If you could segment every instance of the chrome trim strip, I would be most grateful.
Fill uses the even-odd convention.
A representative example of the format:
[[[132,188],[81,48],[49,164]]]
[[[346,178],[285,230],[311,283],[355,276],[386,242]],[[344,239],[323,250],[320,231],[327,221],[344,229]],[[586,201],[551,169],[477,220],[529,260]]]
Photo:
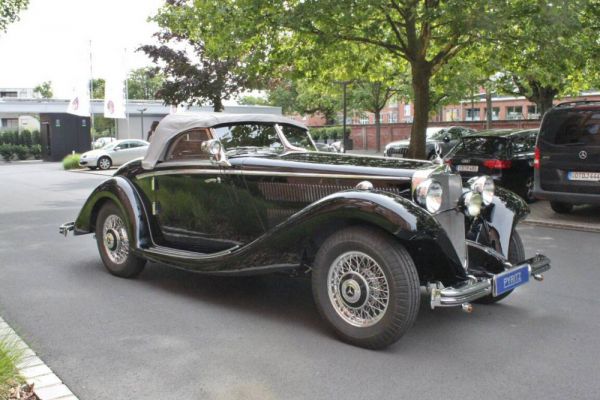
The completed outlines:
[[[315,173],[282,172],[268,171],[248,171],[238,170],[218,169],[186,169],[168,170],[154,171],[137,175],[135,179],[142,179],[148,177],[167,175],[198,175],[211,174],[234,175],[263,176],[296,177],[327,178],[335,179],[382,180],[411,181],[410,177],[385,176],[367,175],[337,174]]]

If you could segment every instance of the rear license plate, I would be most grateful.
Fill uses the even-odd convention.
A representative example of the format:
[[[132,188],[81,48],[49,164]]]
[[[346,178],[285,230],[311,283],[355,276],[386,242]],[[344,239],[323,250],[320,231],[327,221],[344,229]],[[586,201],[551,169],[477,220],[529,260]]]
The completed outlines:
[[[493,295],[494,297],[498,296],[526,283],[529,281],[529,265],[527,264],[525,265],[511,269],[502,273],[495,275],[493,279]]]
[[[457,165],[457,169],[458,171],[471,172],[478,172],[478,166],[476,165]]]
[[[599,182],[600,180],[600,172],[586,172],[574,171],[570,171],[567,175],[568,180],[575,181],[588,181]]]

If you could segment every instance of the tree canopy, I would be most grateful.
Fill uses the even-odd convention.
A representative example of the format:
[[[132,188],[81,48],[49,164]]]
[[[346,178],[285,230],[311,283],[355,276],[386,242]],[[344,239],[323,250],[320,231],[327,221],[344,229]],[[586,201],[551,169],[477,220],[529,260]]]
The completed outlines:
[[[24,9],[28,6],[29,0],[0,0],[0,32],[5,32],[9,24],[13,22],[18,19],[20,11]]]
[[[49,99],[53,97],[52,83],[51,81],[46,81],[34,87],[34,93],[35,93],[39,94],[42,98],[47,99]]]

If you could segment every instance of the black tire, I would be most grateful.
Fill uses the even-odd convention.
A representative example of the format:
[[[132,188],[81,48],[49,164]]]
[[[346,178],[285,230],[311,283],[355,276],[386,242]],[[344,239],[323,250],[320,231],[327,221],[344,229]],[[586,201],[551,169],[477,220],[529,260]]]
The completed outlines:
[[[97,162],[97,168],[101,169],[102,170],[108,170],[112,165],[112,160],[107,156],[102,156]]]
[[[96,221],[96,239],[101,258],[107,270],[112,274],[119,277],[130,278],[137,276],[143,271],[146,260],[132,254],[128,239],[129,236],[127,223],[120,209],[112,202],[108,202],[102,206]],[[117,217],[123,224],[124,228],[115,230],[111,229],[105,232],[104,226],[107,219]],[[119,259],[110,251],[108,242],[114,243],[115,250],[118,250],[118,245],[127,245],[126,250],[119,254]],[[107,239],[108,235],[112,235],[112,242]]]
[[[374,228],[364,227],[349,227],[335,233],[326,240],[317,252],[312,275],[313,296],[320,314],[326,320],[341,339],[353,345],[371,349],[379,349],[393,344],[412,326],[418,314],[420,303],[420,284],[416,268],[410,255],[403,246],[387,234]],[[359,297],[354,304],[363,303],[353,309],[361,309],[374,298],[368,294],[380,292],[383,285],[378,288],[372,283],[374,279],[380,283],[385,276],[388,292],[387,305],[382,312],[377,313],[377,317],[371,319],[370,326],[357,326],[344,319],[336,310],[345,307],[350,310],[345,296],[340,293],[348,281],[360,282],[360,275],[356,279],[348,278],[352,272],[346,271],[343,277],[339,279],[339,285],[332,285],[340,292],[331,295],[339,301],[336,306],[330,295],[330,289],[328,284],[330,269],[334,276],[336,261],[341,258],[346,257],[351,253],[366,256],[376,263],[375,272],[357,268],[368,276],[368,290],[356,290]],[[365,284],[367,279],[362,278]]]
[[[521,191],[520,192],[520,196],[528,203],[532,203],[536,201],[536,199],[533,194],[534,181],[534,177],[530,175],[523,184],[524,185]]]
[[[516,230],[513,230],[510,240],[509,244],[508,257],[508,261],[513,265],[525,260],[525,252],[523,244],[519,234]],[[510,295],[514,291],[512,290],[504,293],[499,296],[495,297],[491,294],[476,300],[475,303],[484,304],[492,304],[500,301]]]
[[[566,214],[570,213],[573,209],[573,205],[568,203],[550,201],[550,205],[553,211],[560,214]]]

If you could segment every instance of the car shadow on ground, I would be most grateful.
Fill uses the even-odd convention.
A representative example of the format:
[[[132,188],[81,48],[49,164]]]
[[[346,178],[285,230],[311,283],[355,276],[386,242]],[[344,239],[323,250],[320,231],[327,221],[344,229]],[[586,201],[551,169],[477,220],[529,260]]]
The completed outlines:
[[[240,312],[255,314],[259,318],[263,318],[288,324],[292,324],[333,339],[334,333],[320,317],[313,301],[310,277],[291,277],[285,274],[270,274],[240,277],[211,276],[180,270],[161,264],[149,263],[144,272],[136,279],[143,283],[177,296],[183,296],[187,298]],[[417,341],[435,342],[439,340],[448,340],[447,332],[459,332],[476,326],[485,330],[492,328],[480,325],[490,323],[495,326],[494,320],[509,317],[518,320],[528,320],[528,310],[512,304],[476,305],[473,314],[462,313],[459,308],[438,308],[432,311],[429,305],[429,295],[422,289],[420,310],[415,324],[402,341],[413,338]],[[460,335],[452,334],[452,340],[462,343],[463,339]],[[97,267],[104,269],[99,262]]]

